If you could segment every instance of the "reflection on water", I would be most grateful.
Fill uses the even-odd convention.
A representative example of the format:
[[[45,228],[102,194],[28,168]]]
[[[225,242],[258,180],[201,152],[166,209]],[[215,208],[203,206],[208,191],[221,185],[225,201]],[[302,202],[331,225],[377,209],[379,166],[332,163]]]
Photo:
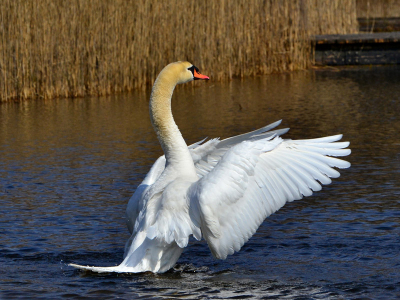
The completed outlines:
[[[206,137],[225,137],[249,131],[283,118],[283,127],[292,127],[286,138],[309,138],[344,133],[344,140],[351,140],[352,154],[349,158],[353,168],[343,171],[341,177],[310,198],[289,204],[265,221],[252,239],[236,254],[223,261],[213,259],[204,241],[192,241],[173,270],[165,274],[106,275],[84,274],[65,265],[70,262],[97,265],[114,265],[120,262],[128,233],[124,223],[124,213],[127,201],[154,161],[162,153],[148,118],[148,94],[140,93],[103,98],[8,103],[0,105],[0,204],[3,212],[0,216],[0,270],[1,298],[77,298],[82,297],[105,298],[134,298],[241,299],[245,298],[286,299],[393,299],[400,296],[400,229],[399,225],[400,209],[400,142],[397,135],[400,130],[400,66],[362,69],[322,70],[267,76],[224,83],[203,82],[187,87],[178,87],[173,98],[173,109],[176,120],[188,144]]]

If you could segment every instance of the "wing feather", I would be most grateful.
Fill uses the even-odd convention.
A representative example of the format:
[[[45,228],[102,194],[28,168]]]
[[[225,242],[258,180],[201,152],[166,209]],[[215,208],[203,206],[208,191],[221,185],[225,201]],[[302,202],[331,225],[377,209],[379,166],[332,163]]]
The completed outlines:
[[[304,196],[310,196],[313,192],[322,189],[321,184],[329,184],[332,180],[328,177],[337,177],[341,174],[332,167],[345,168],[351,166],[348,162],[331,156],[345,156],[351,153],[347,148],[349,142],[336,142],[341,139],[342,135],[306,140],[283,140],[279,137],[272,138],[275,135],[269,135],[265,138],[257,139],[253,131],[253,135],[241,136],[251,139],[236,144],[220,153],[218,147],[223,141],[218,144],[216,150],[210,153],[213,163],[222,155],[217,164],[197,182],[190,187],[188,194],[190,204],[189,211],[192,219],[196,220],[202,231],[214,256],[222,259],[240,249],[247,240],[253,235],[264,219],[282,207],[286,202],[300,199]],[[226,142],[223,146],[228,146],[241,139],[237,138]],[[197,167],[204,166],[202,162]]]
[[[218,144],[216,148],[229,148],[243,141],[248,140],[255,136],[260,135],[267,132],[281,124],[282,120],[280,120],[261,128],[254,131],[243,134],[225,139]],[[289,130],[287,129],[281,129],[279,130],[283,132],[283,131],[287,132]],[[269,132],[270,136],[271,135],[275,133]],[[264,136],[265,139],[269,136]]]

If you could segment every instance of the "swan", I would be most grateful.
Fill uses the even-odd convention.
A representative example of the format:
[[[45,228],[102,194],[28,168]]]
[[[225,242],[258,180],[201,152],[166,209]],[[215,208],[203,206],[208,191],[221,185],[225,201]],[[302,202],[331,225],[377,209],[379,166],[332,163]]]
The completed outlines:
[[[165,155],[158,158],[129,201],[126,212],[127,225],[132,237],[126,242],[124,258],[120,265],[109,267],[95,267],[69,264],[73,267],[96,272],[121,272],[135,273],[149,271],[162,274],[174,266],[188,242],[190,234],[199,240],[203,237],[207,242],[213,256],[218,259],[224,259],[240,249],[256,231],[264,219],[281,208],[287,202],[300,199],[304,196],[311,196],[312,192],[321,190],[321,184],[330,184],[332,178],[340,177],[339,172],[332,167],[349,168],[351,163],[334,157],[350,155],[351,149],[346,149],[350,142],[338,142],[343,135],[336,135],[322,138],[299,140],[285,140],[279,137],[290,129],[271,130],[279,125],[281,120],[254,131],[222,140],[218,139],[203,140],[188,147],[173,119],[171,108],[171,98],[176,85],[195,80],[209,80],[208,76],[202,75],[197,67],[188,62],[176,62],[168,65],[161,71],[152,88],[149,106],[151,121]]]

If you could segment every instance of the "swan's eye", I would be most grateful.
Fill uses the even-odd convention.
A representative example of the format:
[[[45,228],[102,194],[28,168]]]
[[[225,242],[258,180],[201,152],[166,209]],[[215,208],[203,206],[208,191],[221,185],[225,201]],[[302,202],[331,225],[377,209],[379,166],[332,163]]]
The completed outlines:
[[[192,72],[193,76],[195,76],[195,71],[200,74],[199,69],[193,65],[187,69]]]

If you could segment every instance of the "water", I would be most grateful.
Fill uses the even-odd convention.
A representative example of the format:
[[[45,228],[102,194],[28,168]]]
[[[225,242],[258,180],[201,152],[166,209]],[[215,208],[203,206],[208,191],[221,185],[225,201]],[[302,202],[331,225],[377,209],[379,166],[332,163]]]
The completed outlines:
[[[156,158],[162,153],[148,117],[148,94],[142,93],[103,98],[25,102],[0,104],[0,253],[0,298],[53,299],[61,298],[126,299],[230,299],[400,299],[400,200],[400,142],[399,138],[400,124],[400,66],[340,70],[328,69],[267,76],[225,83],[203,82],[176,90],[173,101],[173,110],[177,123],[189,144],[206,137],[225,137],[249,131],[283,118],[282,127],[292,127],[286,138],[310,138],[343,133],[344,139],[351,141],[351,168],[342,171],[342,176],[313,196],[287,205],[264,222],[255,235],[239,252],[224,261],[213,259],[204,241],[192,241],[173,270],[161,275],[149,274],[124,275],[83,273],[66,265],[72,263],[107,266],[121,263],[124,244],[129,236],[124,222],[124,212],[128,200]]]

